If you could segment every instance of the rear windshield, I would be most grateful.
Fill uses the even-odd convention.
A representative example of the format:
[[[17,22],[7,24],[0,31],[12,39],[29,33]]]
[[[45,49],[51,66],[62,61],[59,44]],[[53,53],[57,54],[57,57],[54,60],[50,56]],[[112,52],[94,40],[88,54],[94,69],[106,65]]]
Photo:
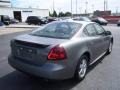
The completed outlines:
[[[38,29],[38,30],[31,33],[31,35],[33,35],[43,37],[57,38],[64,39],[68,39],[72,37],[81,27],[82,25],[78,23],[72,22],[53,22],[49,24],[44,26],[43,27]]]
[[[98,17],[98,20],[106,22],[106,20],[104,18]]]

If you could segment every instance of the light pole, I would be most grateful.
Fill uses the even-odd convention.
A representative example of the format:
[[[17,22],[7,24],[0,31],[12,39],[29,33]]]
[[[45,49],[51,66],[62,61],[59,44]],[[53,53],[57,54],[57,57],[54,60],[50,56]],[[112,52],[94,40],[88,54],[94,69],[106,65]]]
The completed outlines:
[[[116,7],[116,16],[118,13],[118,7]]]
[[[88,3],[87,0],[86,0],[85,5],[86,3],[86,8],[85,12],[87,15],[87,7]]]
[[[72,0],[71,1],[71,18],[72,16]]]
[[[106,0],[106,10],[108,10],[108,0]]]
[[[58,17],[61,17],[60,12],[61,14],[61,8],[57,9],[59,10],[59,14],[60,16]]]
[[[104,12],[106,9],[106,1],[104,0]]]
[[[53,13],[55,9],[54,8],[54,0],[53,1]]]
[[[77,0],[76,1],[76,16],[77,14]]]
[[[94,4],[92,4],[92,12],[94,12]]]
[[[106,0],[104,0],[104,11],[107,11],[108,9],[108,1]]]
[[[79,7],[79,13],[81,14],[82,7]]]

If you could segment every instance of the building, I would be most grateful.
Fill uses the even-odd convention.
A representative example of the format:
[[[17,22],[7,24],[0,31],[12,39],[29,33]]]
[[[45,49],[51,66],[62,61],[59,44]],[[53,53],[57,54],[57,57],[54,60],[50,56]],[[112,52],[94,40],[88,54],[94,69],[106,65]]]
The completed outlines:
[[[39,16],[44,17],[49,16],[49,10],[48,9],[44,9],[30,8],[19,8],[11,7],[11,5],[10,0],[0,0],[0,15],[8,15],[8,16],[19,20],[20,21],[24,22],[27,18],[29,16]]]
[[[10,7],[11,5],[10,0],[0,0],[0,7]]]
[[[94,11],[94,16],[107,16],[111,15],[111,11],[102,11],[96,10],[98,11]]]

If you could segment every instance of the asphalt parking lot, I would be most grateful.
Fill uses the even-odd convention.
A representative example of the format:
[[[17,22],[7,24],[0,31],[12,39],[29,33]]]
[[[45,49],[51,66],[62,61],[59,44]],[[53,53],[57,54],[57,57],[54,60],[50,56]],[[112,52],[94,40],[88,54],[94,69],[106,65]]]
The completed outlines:
[[[0,34],[0,90],[120,90],[120,51],[120,27],[118,27],[115,25],[114,25],[103,26],[108,30],[109,30],[113,33],[114,39],[114,43],[113,50],[111,54],[102,58],[93,65],[90,68],[89,72],[88,72],[86,77],[83,81],[79,82],[76,82],[71,79],[67,80],[59,81],[48,81],[42,80],[38,78],[30,77],[15,70],[11,67],[8,65],[7,56],[9,55],[10,51],[9,43],[12,38],[18,35],[28,33],[33,29],[21,28],[19,32],[15,32]],[[13,29],[17,30],[17,28],[15,28]],[[11,31],[12,29],[12,28],[10,29]]]

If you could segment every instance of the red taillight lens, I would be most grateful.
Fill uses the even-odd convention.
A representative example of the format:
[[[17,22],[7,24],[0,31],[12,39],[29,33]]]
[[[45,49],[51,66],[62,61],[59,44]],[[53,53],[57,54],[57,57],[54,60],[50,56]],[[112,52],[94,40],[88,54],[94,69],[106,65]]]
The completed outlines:
[[[51,49],[50,53],[48,55],[48,60],[62,60],[67,58],[66,55],[65,49],[62,47],[58,45],[56,46],[55,47]]]

